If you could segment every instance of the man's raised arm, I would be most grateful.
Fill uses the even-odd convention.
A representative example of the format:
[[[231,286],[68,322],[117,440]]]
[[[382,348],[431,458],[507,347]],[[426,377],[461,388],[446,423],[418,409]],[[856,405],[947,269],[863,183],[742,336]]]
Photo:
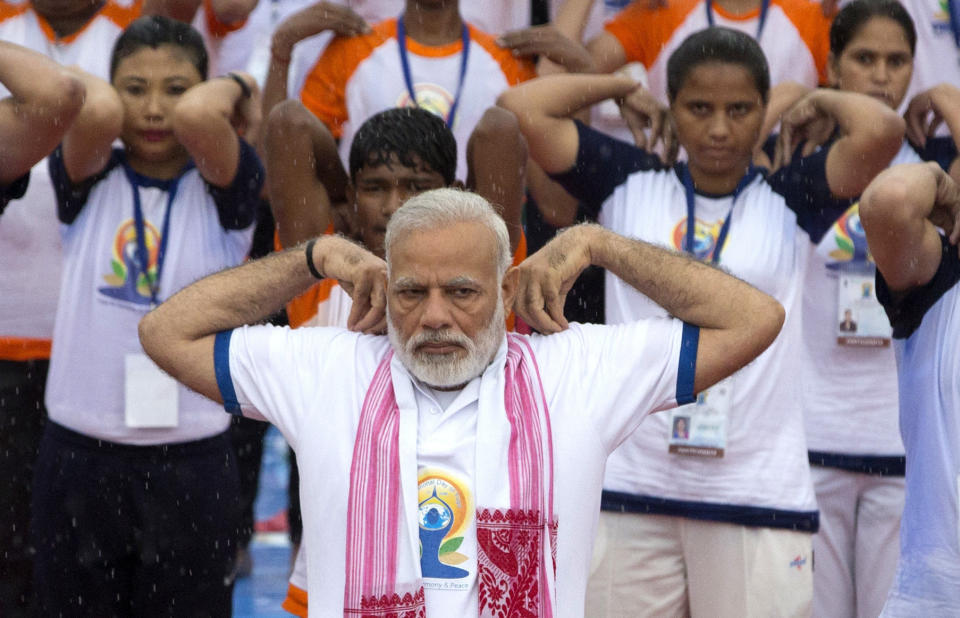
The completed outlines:
[[[176,379],[196,391],[216,401],[222,401],[216,379],[214,365],[214,341],[217,333],[260,321],[271,315],[316,282],[303,247],[297,247],[207,277],[183,289],[143,318],[139,326],[140,339],[144,350],[160,367]],[[310,261],[322,277],[338,278],[355,300],[349,321],[351,329],[364,332],[382,330],[384,324],[386,263],[356,244],[339,236],[325,236],[317,239],[311,247]]]
[[[775,299],[717,268],[684,255],[640,241],[628,239],[597,225],[581,225],[566,230],[519,266],[520,282],[515,309],[524,320],[542,332],[549,333],[565,329],[568,325],[562,314],[565,295],[581,271],[590,264],[603,267],[651,299],[676,318],[700,328],[694,385],[695,393],[704,390],[751,362],[773,342],[783,325],[784,309]]]

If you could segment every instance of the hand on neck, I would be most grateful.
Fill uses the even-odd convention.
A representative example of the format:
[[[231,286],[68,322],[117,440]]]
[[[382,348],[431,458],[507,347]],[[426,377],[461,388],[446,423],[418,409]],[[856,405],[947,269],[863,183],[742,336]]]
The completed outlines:
[[[419,43],[424,45],[435,46],[445,45],[460,40],[463,22],[459,12],[459,0],[407,0],[403,18],[407,36]]]

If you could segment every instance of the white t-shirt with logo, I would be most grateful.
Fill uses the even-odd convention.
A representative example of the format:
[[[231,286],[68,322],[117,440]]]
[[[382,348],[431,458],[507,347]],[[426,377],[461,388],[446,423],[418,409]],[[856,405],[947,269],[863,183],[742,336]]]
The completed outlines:
[[[309,605],[312,615],[341,615],[343,610],[349,469],[361,407],[372,377],[389,346],[386,337],[366,336],[334,328],[245,327],[218,336],[215,355],[221,390],[228,410],[266,419],[277,426],[297,453],[300,470]],[[651,412],[691,401],[696,345],[686,344],[698,331],[675,320],[661,318],[614,326],[572,324],[563,334],[530,337],[551,419],[555,468],[555,511],[559,521],[556,584],[558,617],[582,616],[585,590],[599,508],[602,474],[607,455]],[[417,389],[420,482],[418,490],[429,502],[435,487],[443,504],[420,510],[426,524],[439,524],[447,531],[428,545],[438,553],[427,568],[445,576],[424,579],[428,616],[477,616],[476,547],[473,514],[468,509],[475,465],[470,429],[476,426],[477,404],[469,384],[439,416],[432,393]],[[394,381],[414,381],[395,357],[391,366]],[[506,348],[504,343],[493,363],[502,368]]]

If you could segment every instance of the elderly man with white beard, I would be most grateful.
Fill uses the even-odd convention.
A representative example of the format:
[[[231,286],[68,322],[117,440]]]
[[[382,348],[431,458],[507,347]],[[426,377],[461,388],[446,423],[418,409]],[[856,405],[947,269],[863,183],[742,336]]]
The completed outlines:
[[[783,309],[775,300],[716,268],[589,224],[570,228],[518,267],[511,268],[507,228],[490,204],[475,194],[440,188],[411,198],[388,222],[385,262],[344,238],[329,236],[206,278],[181,291],[143,319],[140,329],[144,350],[164,369],[193,389],[224,404],[228,411],[274,422],[297,452],[300,468],[311,616],[582,616],[605,457],[650,413],[692,401],[696,394],[750,362],[774,340],[783,321]],[[580,272],[591,263],[606,268],[667,309],[672,316],[613,326],[567,324],[562,314],[564,296]],[[355,299],[349,329],[253,326],[322,277],[337,277]],[[512,308],[545,335],[524,336],[505,333],[503,315]]]

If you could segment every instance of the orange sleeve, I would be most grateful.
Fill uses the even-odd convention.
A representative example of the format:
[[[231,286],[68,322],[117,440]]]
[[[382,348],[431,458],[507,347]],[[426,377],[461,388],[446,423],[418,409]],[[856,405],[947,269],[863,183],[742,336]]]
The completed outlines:
[[[203,7],[207,29],[211,36],[218,38],[223,37],[231,32],[237,31],[245,25],[247,20],[245,19],[229,24],[225,24],[218,19],[212,6],[212,0],[203,0]]]
[[[635,0],[605,25],[605,30],[618,39],[624,50],[628,62],[639,62],[648,68],[652,65],[675,31],[695,8],[699,7],[704,10],[702,0],[670,0],[665,7],[647,8],[647,0]]]
[[[516,249],[514,252],[512,265],[517,266],[525,260],[527,256],[527,245],[525,233],[521,232],[521,236]],[[517,317],[512,310],[506,318],[506,329],[511,332],[523,332],[529,334],[529,329],[525,331],[519,325],[523,323]]]
[[[333,39],[308,74],[301,92],[301,102],[328,127],[334,137],[340,139],[343,125],[348,119],[345,90],[348,80],[359,64],[388,39],[396,37],[396,18],[375,24],[371,33],[354,37],[345,37],[339,36]]]
[[[829,54],[829,34],[831,19],[824,16],[819,3],[802,0],[773,0],[784,12],[788,19],[792,22],[811,53],[815,63],[821,85],[825,85],[827,81],[827,66]]]
[[[288,612],[301,618],[307,618],[308,614],[308,602],[307,592],[297,587],[292,584],[288,584],[288,589],[287,596],[282,604],[282,608]]]
[[[536,68],[532,60],[528,58],[518,58],[513,55],[510,50],[503,48],[496,44],[495,37],[468,24],[471,40],[485,49],[497,62],[510,86],[514,86],[520,83],[536,77]]]

